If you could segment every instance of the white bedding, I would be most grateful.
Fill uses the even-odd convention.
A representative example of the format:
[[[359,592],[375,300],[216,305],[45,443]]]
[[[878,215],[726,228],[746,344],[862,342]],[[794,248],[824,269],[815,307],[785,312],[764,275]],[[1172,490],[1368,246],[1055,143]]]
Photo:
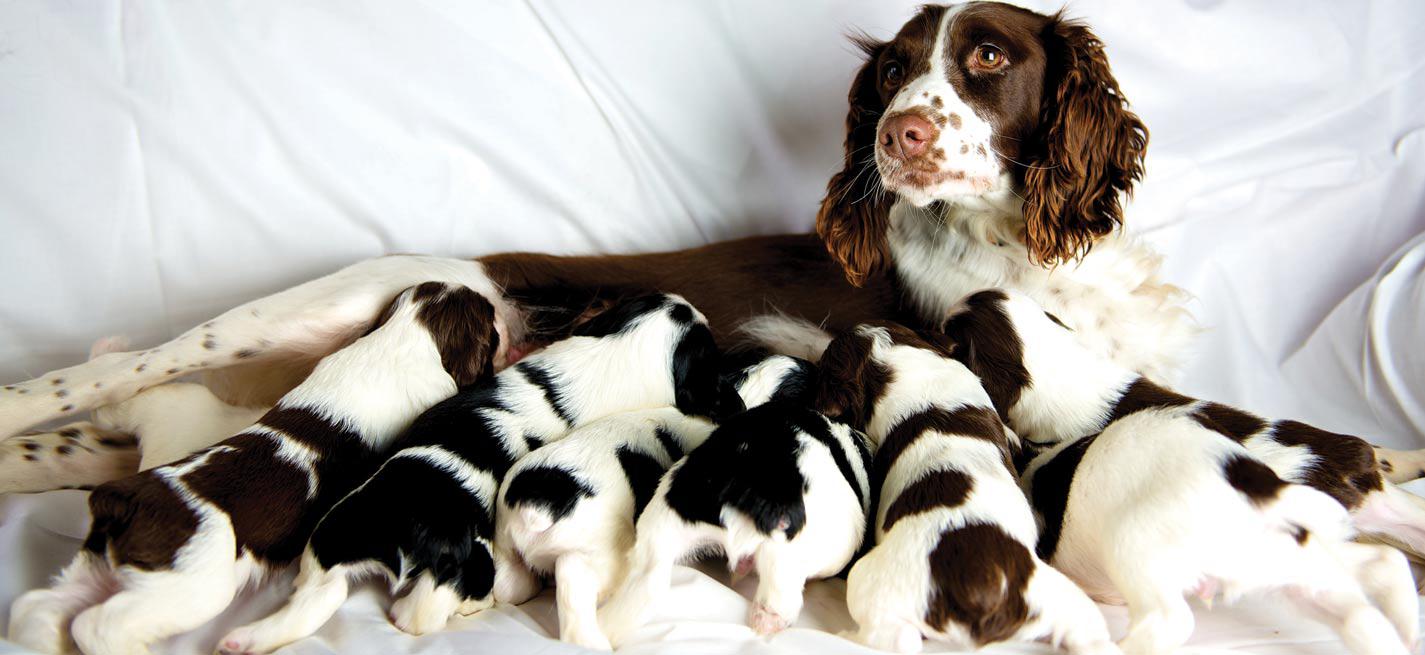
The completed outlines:
[[[36,2],[0,2],[0,381],[11,382],[79,361],[98,335],[127,334],[139,345],[157,343],[231,306],[369,256],[392,252],[470,255],[513,249],[559,252],[625,252],[683,247],[736,236],[808,230],[826,180],[839,163],[846,90],[858,60],[841,35],[854,27],[887,37],[910,15],[914,1],[727,0],[720,2],[441,1],[344,3],[298,0],[231,2]],[[1206,328],[1181,386],[1192,393],[1406,448],[1425,445],[1425,43],[1425,4],[1076,0],[1070,9],[1104,38],[1123,89],[1152,132],[1147,178],[1129,209],[1129,227],[1162,249],[1169,278],[1198,296],[1192,307]],[[807,613],[790,632],[764,643],[741,627],[750,583],[729,589],[706,567],[680,569],[675,600],[627,653],[857,653],[865,650],[823,632],[847,627],[838,582],[812,584]],[[384,622],[381,594],[369,590],[355,596],[320,634],[289,649],[291,653],[561,652],[550,598],[457,621],[448,633],[413,640]],[[42,583],[78,546],[86,518],[81,492],[0,499],[0,617],[18,592]],[[1196,652],[1339,653],[1330,632],[1261,603],[1200,613]],[[206,652],[224,629],[259,615],[281,597],[273,584],[205,629],[171,642],[164,652]],[[1118,629],[1123,611],[1106,609]]]

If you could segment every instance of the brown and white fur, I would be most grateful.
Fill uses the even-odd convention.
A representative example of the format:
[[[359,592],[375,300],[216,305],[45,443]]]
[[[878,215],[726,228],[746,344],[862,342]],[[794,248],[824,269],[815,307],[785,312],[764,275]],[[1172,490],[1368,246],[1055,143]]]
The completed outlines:
[[[1115,229],[1122,220],[1120,200],[1140,174],[1147,134],[1119,91],[1100,42],[1080,23],[989,2],[923,8],[888,42],[861,40],[870,58],[851,84],[844,167],[832,178],[816,220],[816,233],[749,238],[667,253],[562,257],[528,253],[490,255],[475,261],[418,256],[380,257],[237,308],[150,350],[112,354],[0,389],[0,437],[124,399],[143,389],[188,373],[213,370],[221,388],[255,398],[277,398],[301,364],[338,348],[366,329],[377,312],[398,290],[424,280],[459,282],[488,295],[501,288],[512,302],[499,308],[520,353],[566,333],[570,317],[613,297],[656,289],[681,294],[706,314],[720,339],[769,308],[840,331],[875,318],[937,326],[956,299],[992,285],[1025,291],[1068,322],[1081,342],[1130,369],[1168,379],[1193,328],[1178,291],[1159,279],[1157,255]],[[918,115],[935,127],[935,139],[918,155],[898,145],[905,116]],[[0,479],[33,464],[0,449]],[[974,62],[993,46],[1004,56],[992,71]],[[894,62],[900,72],[891,80],[886,67]]]
[[[877,447],[872,477],[881,487],[874,525],[875,546],[851,568],[847,581],[847,605],[858,628],[852,637],[874,648],[903,653],[920,652],[923,637],[947,641],[961,648],[976,649],[1000,641],[1046,640],[1073,653],[1117,653],[1099,609],[1075,584],[1033,554],[1038,532],[1033,513],[1018,486],[1011,458],[1018,448],[1018,438],[1004,427],[975,375],[950,356],[950,346],[943,337],[891,325],[865,325],[832,341],[821,360],[822,409],[864,428]]]
[[[69,651],[70,639],[87,655],[145,653],[152,642],[197,627],[219,614],[242,586],[298,556],[316,519],[375,468],[385,447],[422,411],[480,377],[490,375],[499,352],[495,310],[489,300],[468,288],[431,282],[401,292],[371,332],[319,362],[312,375],[249,428],[186,459],[98,487],[89,498],[93,523],[83,549],[49,588],[28,592],[12,605],[9,639],[46,653]]]
[[[1291,422],[1269,423],[1230,407],[1188,399],[1161,388],[1075,344],[1071,332],[1025,295],[990,291],[974,294],[948,327],[963,358],[980,373],[997,404],[1024,437],[1053,446],[1029,461],[1021,481],[1045,523],[1038,552],[1099,598],[1127,601],[1131,621],[1122,647],[1129,653],[1166,653],[1186,642],[1194,623],[1184,595],[1195,592],[1210,600],[1219,590],[1230,601],[1245,594],[1283,591],[1310,615],[1323,617],[1355,653],[1405,653],[1416,641],[1418,603],[1404,556],[1388,547],[1352,543],[1348,508],[1392,502],[1375,468],[1370,447],[1355,438],[1311,439],[1311,428]]]

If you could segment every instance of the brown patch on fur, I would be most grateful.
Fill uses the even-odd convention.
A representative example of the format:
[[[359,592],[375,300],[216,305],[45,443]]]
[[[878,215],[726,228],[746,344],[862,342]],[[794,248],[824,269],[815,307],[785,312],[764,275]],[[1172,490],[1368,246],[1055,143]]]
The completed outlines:
[[[239,360],[252,358],[258,355],[259,351],[252,349],[242,349],[234,352],[234,357]]]
[[[451,287],[437,283],[427,283],[418,286],[415,296],[422,304],[417,315],[430,333],[441,355],[442,364],[460,388],[466,387],[494,375],[494,358],[499,346],[495,310],[489,300],[465,286]],[[440,288],[441,294],[423,296],[427,286],[434,284]]]
[[[1197,408],[1191,417],[1204,427],[1217,432],[1240,443],[1265,428],[1268,424],[1265,420],[1241,410],[1217,403],[1208,402]]]
[[[944,103],[940,96],[934,96],[931,100],[931,106],[937,110],[942,108]]]
[[[1297,482],[1309,485],[1331,496],[1348,509],[1354,509],[1362,503],[1366,494],[1384,488],[1384,482],[1371,445],[1358,437],[1328,432],[1297,421],[1280,421],[1271,427],[1270,438],[1283,445],[1304,447],[1313,455],[1315,461],[1303,469]]]
[[[955,348],[954,344],[946,335],[926,330],[916,330],[897,323],[886,321],[869,321],[866,323],[887,330],[891,340],[896,345],[907,346],[933,352],[944,358],[952,358]]]
[[[965,627],[977,646],[1009,639],[1030,617],[1029,607],[1024,597],[1035,563],[1028,550],[997,526],[986,524],[970,524],[942,534],[930,557],[932,588],[925,620],[932,628],[942,631],[952,621]]]
[[[1014,471],[1004,428],[996,413],[989,408],[972,406],[962,406],[952,411],[937,407],[932,407],[907,417],[890,429],[877,450],[873,465],[872,480],[883,480],[902,453],[927,432],[933,431],[942,434],[978,438],[997,445],[1003,453],[1007,468]]]
[[[177,551],[194,535],[198,526],[198,516],[166,482],[150,471],[103,484],[95,488],[88,501],[92,517],[91,529],[84,543],[86,549],[101,556],[107,551],[115,564],[150,571],[172,568]]]
[[[826,416],[837,419],[859,430],[864,430],[871,417],[875,404],[884,394],[893,377],[892,372],[872,357],[873,339],[850,331],[832,340],[824,352],[818,366],[816,408]]]
[[[1253,458],[1234,454],[1229,456],[1223,463],[1223,472],[1228,483],[1249,499],[1255,505],[1262,506],[1276,499],[1282,488],[1286,487],[1287,483],[1279,478],[1270,468],[1260,461]]]
[[[299,556],[316,521],[315,510],[320,511],[309,498],[309,479],[306,472],[277,456],[278,442],[267,435],[241,434],[221,442],[226,449],[212,454],[204,464],[183,477],[183,481],[195,494],[225,511],[231,519],[239,551],[246,550],[261,558],[276,562],[290,561]],[[328,482],[322,478],[319,488]]]
[[[902,518],[941,508],[953,508],[962,505],[973,488],[973,479],[958,470],[950,469],[941,469],[926,474],[906,487],[887,509],[881,529],[887,532]]]
[[[76,407],[72,404],[66,404],[61,407],[60,412],[71,412]]]
[[[59,386],[64,382],[64,378],[55,378],[51,380],[51,384],[55,386]]]
[[[55,397],[60,398],[66,398],[70,393],[66,390],[61,389],[54,393]]]
[[[1192,398],[1187,397],[1160,386],[1143,377],[1138,377],[1128,386],[1111,411],[1105,426],[1126,416],[1142,411],[1155,409],[1185,406],[1195,402]]]
[[[147,368],[147,364],[139,364],[134,370],[134,372],[139,373],[143,372]]]
[[[948,115],[948,122],[953,129],[961,129],[963,124],[963,120],[959,114],[953,112]]]
[[[969,150],[969,145],[962,143],[960,149],[960,154],[965,155],[963,154],[968,154]]]
[[[954,356],[979,377],[1002,421],[1008,422],[1008,412],[1018,401],[1023,391],[1032,382],[1029,373],[1023,362],[1023,344],[1001,304],[1008,300],[1003,291],[988,290],[975,293],[966,299],[967,310],[950,318],[945,325],[945,332],[957,346]]]

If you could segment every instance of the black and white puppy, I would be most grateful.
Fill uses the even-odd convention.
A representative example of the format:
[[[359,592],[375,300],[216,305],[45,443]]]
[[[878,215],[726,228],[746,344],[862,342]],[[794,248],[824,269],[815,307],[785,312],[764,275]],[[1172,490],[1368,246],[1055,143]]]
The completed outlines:
[[[1417,638],[1417,600],[1404,556],[1388,547],[1350,543],[1349,504],[1363,486],[1383,494],[1382,481],[1361,461],[1344,470],[1370,479],[1341,479],[1342,462],[1326,460],[1288,439],[1310,428],[1266,422],[1232,408],[1185,398],[1155,385],[1078,345],[1071,332],[1026,296],[990,290],[970,297],[965,311],[949,322],[961,354],[978,370],[1013,423],[1037,437],[1060,442],[1028,463],[1022,482],[1045,522],[1038,552],[1099,598],[1127,601],[1132,618],[1122,645],[1128,653],[1168,653],[1189,639],[1194,621],[1184,595],[1194,592],[1209,600],[1221,592],[1229,601],[1246,593],[1283,590],[1310,615],[1324,617],[1354,653],[1405,653]],[[1272,470],[1273,463],[1313,486],[1290,484]],[[1349,438],[1335,436],[1327,445],[1334,450],[1352,446]],[[1369,460],[1370,446],[1359,441],[1355,454]]]
[[[705,441],[715,425],[699,417],[689,417],[673,407],[616,415],[585,425],[560,441],[539,448],[518,461],[502,485],[497,517],[497,548],[512,552],[537,572],[555,577],[561,640],[591,648],[610,649],[610,643],[597,624],[596,608],[623,579],[627,553],[635,541],[635,523],[654,493],[663,474],[676,461]],[[736,390],[744,404],[759,405],[773,399],[795,399],[808,393],[815,367],[807,361],[783,356],[761,357],[724,375],[724,384]],[[532,578],[518,580],[511,590],[496,586],[495,597],[500,602],[521,603],[538,590]]]
[[[227,607],[237,590],[275,566],[295,560],[320,516],[375,469],[388,445],[423,411],[490,371],[501,353],[493,303],[467,287],[428,282],[404,291],[388,308],[373,331],[322,360],[308,378],[247,430],[179,461],[97,487],[88,499],[94,523],[82,550],[51,587],[22,595],[12,607],[10,639],[45,653],[67,652],[70,635],[86,655],[145,653],[150,643],[204,624]]]
[[[417,418],[378,472],[330,511],[318,525],[302,558],[294,595],[283,609],[260,621],[233,631],[222,640],[220,650],[229,653],[267,652],[320,629],[347,597],[350,578],[373,575],[385,577],[394,593],[409,585],[410,589],[392,605],[392,621],[403,631],[419,634],[442,628],[453,613],[469,614],[491,606],[495,582],[522,569],[493,549],[495,500],[502,478],[518,458],[586,423],[619,412],[673,405],[686,414],[711,415],[719,399],[717,351],[704,317],[679,296],[654,294],[625,301],[582,324],[570,337],[528,357],[484,383],[440,403]]]
[[[951,356],[952,346],[940,335],[915,332],[899,325],[864,325],[832,341],[821,358],[821,408],[864,428],[877,447],[872,479],[880,483],[874,547],[851,568],[847,584],[848,609],[859,627],[853,638],[875,648],[906,653],[919,652],[925,636],[973,649],[999,641],[1047,640],[1074,653],[1117,653],[1099,609],[1073,582],[1033,555],[1038,532],[1033,513],[1018,486],[1011,460],[1018,439],[1004,427],[976,376]]]
[[[673,566],[685,557],[721,551],[731,567],[754,566],[760,580],[748,624],[761,635],[785,629],[800,614],[806,580],[834,575],[848,564],[863,544],[871,492],[869,478],[870,452],[864,435],[843,423],[833,421],[806,406],[795,386],[806,386],[807,365],[779,356],[745,374],[740,385],[751,400],[773,399],[725,420],[708,439],[669,470],[636,525],[637,536],[624,582],[599,613],[600,624],[613,644],[620,644],[645,621],[661,596],[669,589]]]

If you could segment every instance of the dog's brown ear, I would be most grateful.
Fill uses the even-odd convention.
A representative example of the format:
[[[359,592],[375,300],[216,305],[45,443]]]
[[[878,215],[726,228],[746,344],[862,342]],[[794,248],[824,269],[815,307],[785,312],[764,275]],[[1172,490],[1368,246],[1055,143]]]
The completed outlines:
[[[878,88],[878,58],[888,45],[863,36],[852,39],[866,54],[867,60],[855,77],[850,90],[842,170],[832,176],[817,216],[816,229],[833,258],[841,265],[848,282],[860,287],[870,276],[883,270],[889,255],[886,237],[893,196],[882,189],[874,158],[877,126],[884,107]]]
[[[1086,253],[1096,239],[1113,231],[1123,222],[1119,194],[1131,193],[1133,183],[1141,178],[1148,137],[1144,124],[1130,110],[1109,67],[1101,42],[1085,26],[1053,16],[1043,35],[1049,64],[1046,74],[1045,102],[1041,111],[1039,140],[1044,150],[1029,155],[1023,185],[1026,243],[1032,260],[1047,265],[1074,260]]]
[[[483,296],[467,287],[440,285],[429,282],[416,287],[416,298],[425,304],[419,308],[418,316],[430,333],[441,356],[443,366],[450,374],[458,387],[463,388],[494,375],[494,357],[499,347],[500,338],[496,328],[496,315],[493,305]]]
[[[872,338],[852,331],[838,336],[827,347],[818,363],[816,409],[831,418],[840,420],[855,428],[864,430],[871,417],[873,407],[889,378],[889,372],[872,359]]]

